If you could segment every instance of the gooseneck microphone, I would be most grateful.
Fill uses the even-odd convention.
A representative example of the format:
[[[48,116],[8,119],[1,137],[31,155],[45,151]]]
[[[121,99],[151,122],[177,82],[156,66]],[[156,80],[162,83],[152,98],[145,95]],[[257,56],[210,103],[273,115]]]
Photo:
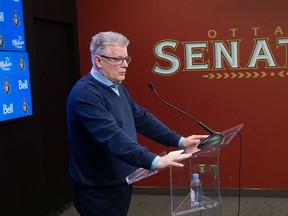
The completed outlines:
[[[201,142],[198,146],[199,149],[210,148],[215,147],[222,144],[224,141],[224,135],[220,133],[213,130],[192,116],[176,107],[173,105],[162,99],[156,91],[153,83],[149,83],[148,86],[161,101],[170,107],[174,109],[188,117],[194,121],[212,135],[209,136]]]

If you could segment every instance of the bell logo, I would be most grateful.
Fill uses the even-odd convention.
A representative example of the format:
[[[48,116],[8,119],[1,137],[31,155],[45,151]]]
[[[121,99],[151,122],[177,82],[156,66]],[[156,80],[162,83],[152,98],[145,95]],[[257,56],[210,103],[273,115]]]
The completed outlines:
[[[5,104],[3,104],[3,113],[4,115],[13,113],[13,105],[11,102],[9,106],[8,106]]]
[[[24,89],[28,89],[28,80],[24,80],[24,82],[21,81],[23,80],[18,80],[18,84],[19,90]]]

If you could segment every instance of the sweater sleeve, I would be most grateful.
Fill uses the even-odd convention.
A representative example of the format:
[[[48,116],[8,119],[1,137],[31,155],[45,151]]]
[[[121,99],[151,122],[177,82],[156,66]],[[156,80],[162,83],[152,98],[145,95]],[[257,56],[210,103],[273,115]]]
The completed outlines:
[[[137,130],[139,133],[157,142],[169,147],[173,146],[174,147],[178,147],[179,140],[181,139],[181,136],[179,135],[174,131],[173,131],[165,125],[158,119],[152,114],[150,113],[146,110],[140,107],[139,107],[135,109],[136,113],[135,118],[135,122]],[[149,125],[149,127],[146,126]]]
[[[127,93],[130,98],[131,106],[133,111],[134,119],[137,131],[139,133],[153,140],[154,141],[162,144],[169,147],[178,147],[179,140],[180,140],[182,136],[181,136],[174,131],[173,131],[163,123],[151,113],[147,111],[147,110],[140,106],[129,96],[128,91]]]

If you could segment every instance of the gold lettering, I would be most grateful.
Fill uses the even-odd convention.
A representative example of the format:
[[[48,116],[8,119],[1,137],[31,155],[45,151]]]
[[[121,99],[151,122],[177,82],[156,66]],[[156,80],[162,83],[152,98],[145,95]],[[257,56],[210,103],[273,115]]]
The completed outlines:
[[[237,30],[238,32],[238,28],[232,28],[234,29],[230,29],[228,30],[232,31],[232,35],[235,39],[236,33]]]
[[[218,35],[217,34],[216,30],[212,30],[214,29],[208,31],[208,37],[210,38],[214,38]]]
[[[258,30],[261,28],[259,27],[252,27],[251,29],[253,30],[254,36],[257,36],[258,34]]]
[[[283,35],[284,34],[281,27],[279,26],[277,26],[275,30],[274,35],[281,34],[279,35]]]

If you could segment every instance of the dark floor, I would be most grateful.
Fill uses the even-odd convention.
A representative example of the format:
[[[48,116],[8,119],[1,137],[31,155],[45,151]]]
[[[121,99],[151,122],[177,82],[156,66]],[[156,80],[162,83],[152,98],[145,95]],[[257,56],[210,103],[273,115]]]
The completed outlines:
[[[240,197],[240,216],[288,216],[288,198],[250,197]],[[170,196],[164,195],[145,195],[133,194],[132,200],[128,216],[171,216],[170,200]],[[204,211],[201,213],[194,213],[188,215],[197,216],[238,216],[238,209],[239,197],[221,197],[221,208],[217,207],[213,213],[208,211]],[[79,216],[76,211],[72,204],[71,207],[58,216]]]

